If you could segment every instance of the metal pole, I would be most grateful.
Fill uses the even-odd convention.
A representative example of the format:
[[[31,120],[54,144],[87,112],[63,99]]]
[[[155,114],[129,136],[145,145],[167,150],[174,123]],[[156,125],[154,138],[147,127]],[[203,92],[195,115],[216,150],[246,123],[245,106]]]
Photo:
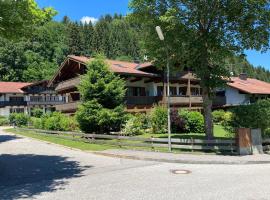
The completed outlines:
[[[171,125],[170,108],[170,76],[169,61],[168,48],[166,48],[167,58],[167,101],[168,117],[168,144],[169,152],[173,151],[172,150],[171,143]]]

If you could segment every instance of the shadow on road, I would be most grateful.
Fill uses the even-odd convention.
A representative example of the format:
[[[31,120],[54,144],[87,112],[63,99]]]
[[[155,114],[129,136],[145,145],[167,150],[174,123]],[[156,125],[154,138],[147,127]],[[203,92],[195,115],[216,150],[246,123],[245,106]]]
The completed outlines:
[[[0,199],[11,200],[20,198],[24,198],[28,199],[43,192],[51,192],[59,189],[68,183],[66,179],[79,177],[82,176],[82,172],[87,168],[89,168],[92,166],[80,166],[78,162],[69,160],[65,157],[27,154],[19,155],[0,154]]]
[[[0,143],[7,142],[11,140],[20,139],[22,138],[14,135],[2,135],[1,133],[0,138]]]

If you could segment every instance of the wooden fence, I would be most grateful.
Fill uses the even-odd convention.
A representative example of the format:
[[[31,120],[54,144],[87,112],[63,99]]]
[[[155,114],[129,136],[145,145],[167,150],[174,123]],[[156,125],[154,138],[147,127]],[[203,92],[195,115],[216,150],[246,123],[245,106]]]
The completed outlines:
[[[82,141],[90,143],[112,145],[122,147],[145,147],[154,149],[157,148],[168,148],[168,138],[153,138],[155,137],[147,138],[131,136],[125,136],[113,134],[112,135],[94,134],[86,134],[78,132],[74,132],[54,131],[35,129],[17,128],[19,130],[27,131],[31,131],[35,132],[39,134],[50,134],[57,135],[57,137],[66,138],[68,139]],[[210,140],[192,139],[188,139],[172,138],[171,141],[173,149],[194,150],[199,151],[208,151],[230,152],[232,153],[236,151],[236,145],[235,140],[231,139],[225,139],[227,140],[220,139]]]

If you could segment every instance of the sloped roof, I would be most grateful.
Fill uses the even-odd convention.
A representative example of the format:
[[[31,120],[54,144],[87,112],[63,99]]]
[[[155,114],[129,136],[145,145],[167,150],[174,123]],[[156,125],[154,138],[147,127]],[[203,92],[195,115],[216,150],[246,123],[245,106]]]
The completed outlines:
[[[110,69],[114,72],[120,74],[130,74],[139,75],[150,76],[154,76],[154,74],[149,73],[138,70],[137,67],[141,65],[137,63],[135,63],[123,61],[112,60],[106,59],[106,61],[109,65]],[[87,62],[92,60],[92,58],[88,58],[83,56],[77,56],[69,55],[68,58],[75,60],[79,62],[84,63],[86,64]]]
[[[239,90],[243,92],[245,92],[251,94],[270,94],[270,83],[269,83],[262,81],[256,79],[248,78],[245,80],[241,79],[238,77],[232,77],[230,82],[227,83],[228,85],[229,86]]]
[[[24,90],[23,92],[22,88],[31,84],[31,83],[15,82],[0,82],[0,93],[24,93]]]

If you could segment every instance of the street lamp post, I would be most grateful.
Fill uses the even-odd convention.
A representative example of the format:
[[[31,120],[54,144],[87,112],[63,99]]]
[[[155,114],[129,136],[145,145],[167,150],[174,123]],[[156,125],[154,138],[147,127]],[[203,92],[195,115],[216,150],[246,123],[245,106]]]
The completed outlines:
[[[168,120],[168,147],[170,152],[172,151],[171,144],[171,125],[170,108],[170,76],[169,61],[169,57],[167,45],[165,44],[166,52],[166,60],[167,76],[167,104]],[[156,26],[156,31],[160,40],[164,42],[165,39],[162,31],[160,27],[161,26]]]

